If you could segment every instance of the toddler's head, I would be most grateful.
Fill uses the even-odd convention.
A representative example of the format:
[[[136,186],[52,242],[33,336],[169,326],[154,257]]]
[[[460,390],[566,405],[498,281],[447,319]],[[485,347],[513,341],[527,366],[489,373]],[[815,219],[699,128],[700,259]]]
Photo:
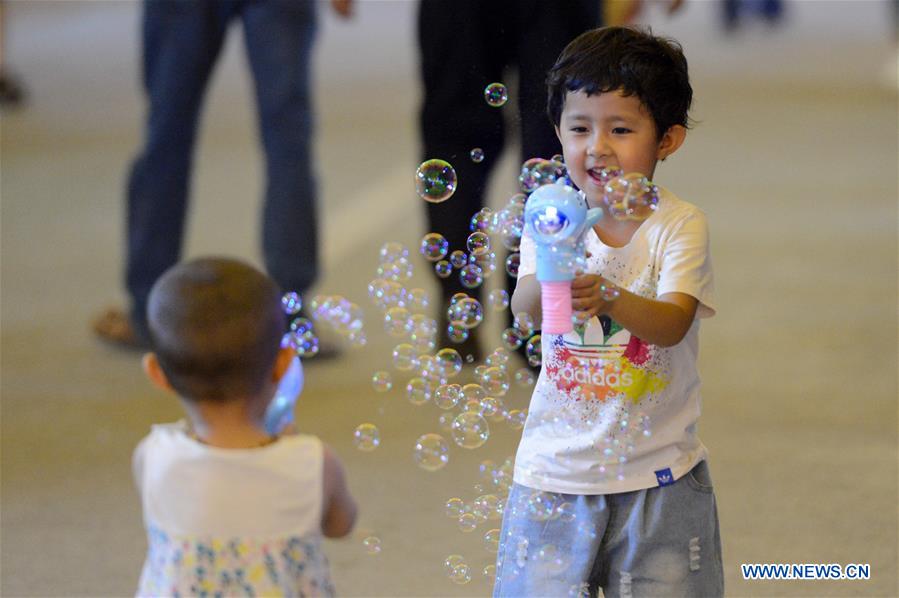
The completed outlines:
[[[179,264],[166,271],[154,285],[149,297],[147,312],[151,343],[157,360],[169,384],[184,400],[218,402],[259,397],[273,384],[272,375],[285,326],[285,317],[280,304],[280,289],[270,278],[246,264],[228,258],[201,258]]]

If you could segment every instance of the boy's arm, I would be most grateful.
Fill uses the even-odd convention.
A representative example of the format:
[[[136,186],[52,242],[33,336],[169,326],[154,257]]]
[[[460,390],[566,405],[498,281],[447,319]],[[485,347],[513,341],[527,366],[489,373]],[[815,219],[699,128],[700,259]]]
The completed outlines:
[[[357,514],[357,506],[348,489],[342,464],[329,446],[323,444],[323,476],[324,498],[322,513],[322,531],[325,536],[331,538],[337,538],[345,536],[350,533],[355,523]]]
[[[576,277],[572,283],[572,300],[573,308],[583,320],[605,313],[634,335],[649,343],[664,347],[670,347],[680,342],[689,330],[695,316],[698,304],[697,299],[685,293],[673,292],[664,294],[655,299],[646,298],[622,289],[618,298],[613,301],[602,300],[600,285],[609,283],[599,275],[590,274]]]
[[[541,294],[541,290],[540,285],[534,274],[523,276],[517,280],[516,286],[511,299],[511,306],[513,316],[521,312],[526,312],[530,314],[539,327],[539,323],[542,319]]]

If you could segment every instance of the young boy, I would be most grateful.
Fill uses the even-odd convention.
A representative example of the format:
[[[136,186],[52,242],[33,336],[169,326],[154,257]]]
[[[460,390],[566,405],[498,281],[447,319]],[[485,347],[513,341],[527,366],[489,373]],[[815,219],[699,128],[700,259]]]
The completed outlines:
[[[658,208],[646,221],[617,220],[607,213],[586,235],[587,266],[572,282],[572,306],[583,326],[564,336],[543,335],[543,363],[516,458],[513,487],[506,505],[494,596],[595,595],[600,587],[606,596],[721,596],[724,590],[716,505],[703,446],[695,434],[700,405],[697,359],[699,318],[714,315],[712,272],[705,215],[660,186]],[[589,31],[569,43],[549,73],[548,111],[559,138],[570,177],[592,207],[603,207],[604,168],[654,177],[657,162],[671,156],[684,142],[692,94],[685,57],[678,44],[636,29],[614,27]],[[534,241],[525,235],[513,310],[540,318],[540,288],[536,278]],[[621,296],[611,301],[604,289],[614,284]]]
[[[177,395],[188,421],[156,426],[135,450],[133,462],[136,483],[141,496],[149,546],[137,595],[330,595],[334,593],[327,562],[321,546],[321,536],[340,537],[350,533],[356,517],[356,506],[348,491],[339,459],[316,437],[303,434],[269,435],[264,425],[264,413],[295,354],[279,345],[286,325],[278,287],[267,276],[237,261],[207,257],[171,267],[155,284],[149,296],[148,320],[153,352],[144,356],[144,369],[154,384]]]

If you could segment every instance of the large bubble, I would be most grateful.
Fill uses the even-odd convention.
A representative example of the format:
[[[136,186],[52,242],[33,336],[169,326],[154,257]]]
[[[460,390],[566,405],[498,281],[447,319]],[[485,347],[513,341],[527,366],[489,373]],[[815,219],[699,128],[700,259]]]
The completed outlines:
[[[414,459],[418,466],[428,471],[436,471],[442,468],[448,463],[449,457],[449,446],[446,440],[439,434],[430,433],[422,435],[418,438],[415,444],[413,453]]]
[[[466,412],[457,416],[454,420],[452,426],[452,432],[453,438],[456,444],[464,448],[473,449],[482,446],[487,440],[489,436],[489,425],[485,418],[478,413],[472,412]]]
[[[431,203],[440,203],[450,198],[456,190],[457,182],[456,172],[448,162],[438,159],[432,159],[424,162],[418,167],[415,177],[416,191],[421,198]]]
[[[657,208],[659,199],[658,194],[658,188],[650,182],[648,178],[638,173],[629,173],[624,175],[611,178],[605,186],[603,201],[610,214],[617,219],[638,221],[647,219]]]

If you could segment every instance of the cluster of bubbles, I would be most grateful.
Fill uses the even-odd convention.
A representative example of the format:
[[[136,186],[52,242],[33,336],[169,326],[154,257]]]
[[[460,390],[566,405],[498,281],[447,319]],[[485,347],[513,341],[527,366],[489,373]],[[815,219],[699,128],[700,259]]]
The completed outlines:
[[[349,342],[352,347],[361,347],[367,345],[367,339],[364,327],[364,315],[362,310],[358,305],[339,295],[315,295],[309,303],[310,312],[313,320],[317,323],[325,323],[338,334]]]
[[[526,160],[522,165],[518,179],[521,190],[526,193],[530,193],[544,185],[554,183],[560,179],[564,179],[567,175],[567,169],[560,155],[557,155],[550,159],[545,159],[537,157]]]
[[[601,181],[604,185],[603,201],[605,210],[612,216],[619,220],[627,220],[642,221],[649,217],[657,208],[659,200],[659,189],[647,177],[639,173],[623,173],[621,169],[603,168],[600,172]]]
[[[314,331],[312,322],[302,314],[303,306],[301,296],[295,292],[287,292],[282,296],[281,303],[283,310],[290,320],[289,329],[283,336],[281,342],[281,347],[289,347],[295,351],[300,358],[309,358],[318,354],[320,346],[319,340]]]

